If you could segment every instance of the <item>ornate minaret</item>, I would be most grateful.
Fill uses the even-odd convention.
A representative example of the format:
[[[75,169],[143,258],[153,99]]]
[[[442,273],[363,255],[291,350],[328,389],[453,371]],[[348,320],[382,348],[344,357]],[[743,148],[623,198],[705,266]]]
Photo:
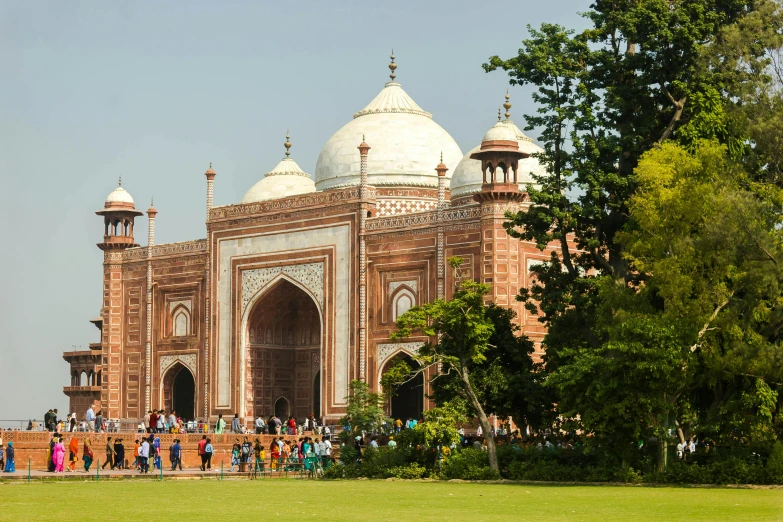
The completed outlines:
[[[211,256],[207,256],[205,267],[205,336],[203,348],[204,381],[203,386],[204,393],[203,398],[203,415],[205,419],[209,419],[208,389],[209,391],[209,358],[211,314],[211,297],[210,262]],[[207,232],[207,238],[209,242],[210,229],[209,225],[210,219],[210,214],[213,204],[213,192],[215,172],[210,161],[209,169],[205,171],[207,182],[206,214]]]
[[[148,236],[147,259],[146,290],[146,330],[145,353],[145,394],[144,411],[148,411],[152,407],[151,402],[151,379],[152,357],[152,296],[153,282],[152,259],[152,252],[155,242],[155,219],[157,212],[152,201],[147,211],[148,219]]]
[[[124,309],[122,273],[123,250],[132,247],[137,247],[133,235],[135,218],[144,214],[135,209],[133,198],[122,186],[121,177],[117,188],[107,196],[103,209],[95,212],[104,218],[104,230],[103,241],[97,245],[104,253],[104,282],[103,287],[101,349],[102,368],[101,401],[99,407],[104,413],[104,417],[120,417],[120,387],[122,372],[123,326]]]
[[[509,237],[503,227],[504,213],[508,210],[514,210],[524,198],[524,193],[519,190],[518,179],[518,160],[530,156],[520,150],[516,135],[505,122],[499,121],[484,136],[479,150],[471,155],[471,158],[480,160],[483,176],[482,190],[473,197],[481,204],[481,251],[484,257],[480,282],[492,284],[492,294],[487,296],[487,300],[494,300],[498,305],[507,306],[511,305],[519,285],[519,242]],[[506,117],[508,118],[511,105],[506,94]]]
[[[366,321],[367,315],[366,292],[367,266],[365,233],[366,229],[367,210],[365,204],[368,198],[367,175],[367,158],[370,147],[362,136],[363,140],[358,147],[360,154],[360,175],[359,196],[360,200],[359,221],[359,355],[359,380],[366,381]]]
[[[438,176],[438,190],[437,213],[438,228],[437,231],[437,298],[442,300],[445,296],[444,292],[445,270],[444,247],[444,233],[443,226],[445,206],[446,172],[449,170],[443,162],[443,156],[441,151],[441,158],[440,162],[435,169]]]

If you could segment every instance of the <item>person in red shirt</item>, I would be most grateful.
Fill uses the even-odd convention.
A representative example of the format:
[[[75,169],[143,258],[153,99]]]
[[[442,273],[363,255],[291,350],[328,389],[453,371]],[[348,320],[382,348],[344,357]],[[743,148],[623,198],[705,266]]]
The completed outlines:
[[[198,452],[201,459],[201,465],[200,467],[201,471],[205,471],[205,467],[207,459],[206,449],[207,439],[206,435],[203,435],[201,440],[198,443]]]
[[[149,431],[150,433],[154,433],[156,432],[158,417],[159,417],[158,412],[157,410],[153,410],[152,414],[150,416],[149,427]]]

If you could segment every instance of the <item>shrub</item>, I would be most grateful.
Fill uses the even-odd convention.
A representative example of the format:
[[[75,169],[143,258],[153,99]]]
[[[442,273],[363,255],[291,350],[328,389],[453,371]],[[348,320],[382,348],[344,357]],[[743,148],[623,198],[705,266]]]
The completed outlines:
[[[446,479],[481,480],[495,480],[500,478],[499,473],[489,468],[488,456],[485,451],[468,448],[453,454],[443,462],[442,477]]]
[[[415,463],[403,466],[394,467],[388,470],[388,473],[391,477],[403,479],[417,479],[425,477],[427,474],[427,469]]]

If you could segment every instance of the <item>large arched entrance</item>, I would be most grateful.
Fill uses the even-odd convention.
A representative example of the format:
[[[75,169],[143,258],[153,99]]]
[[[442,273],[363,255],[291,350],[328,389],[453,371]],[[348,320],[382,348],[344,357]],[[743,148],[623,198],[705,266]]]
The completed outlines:
[[[320,408],[320,392],[316,395],[313,383],[320,371],[321,319],[316,303],[308,293],[282,277],[257,300],[248,316],[246,335],[248,361],[246,370],[252,390],[247,405],[249,415],[266,417],[272,413],[281,413],[286,408],[289,414],[302,420]]]
[[[384,390],[391,397],[387,404],[389,415],[394,419],[399,419],[404,422],[408,419],[420,419],[423,410],[424,396],[424,375],[420,372],[412,379],[407,381],[391,390]],[[393,357],[385,364],[381,375],[401,360],[405,361],[412,370],[419,370],[422,366],[406,353],[402,352]]]
[[[187,367],[178,362],[167,371],[163,380],[163,408],[167,413],[173,411],[184,420],[195,420],[195,381],[192,373]]]

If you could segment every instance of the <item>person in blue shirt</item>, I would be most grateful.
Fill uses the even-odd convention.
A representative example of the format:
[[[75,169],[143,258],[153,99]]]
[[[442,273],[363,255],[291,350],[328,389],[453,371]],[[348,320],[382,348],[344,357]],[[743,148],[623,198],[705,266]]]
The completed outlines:
[[[214,452],[214,449],[211,443],[211,439],[207,437],[205,446],[206,464],[206,470],[211,472],[211,459]]]
[[[8,442],[8,447],[6,453],[6,462],[4,472],[15,472],[15,460],[14,462],[15,453],[13,445],[13,442]]]
[[[170,470],[175,471],[178,466],[180,470],[182,470],[181,459],[181,446],[178,439],[175,439],[173,444],[170,449],[170,458],[172,466]]]

